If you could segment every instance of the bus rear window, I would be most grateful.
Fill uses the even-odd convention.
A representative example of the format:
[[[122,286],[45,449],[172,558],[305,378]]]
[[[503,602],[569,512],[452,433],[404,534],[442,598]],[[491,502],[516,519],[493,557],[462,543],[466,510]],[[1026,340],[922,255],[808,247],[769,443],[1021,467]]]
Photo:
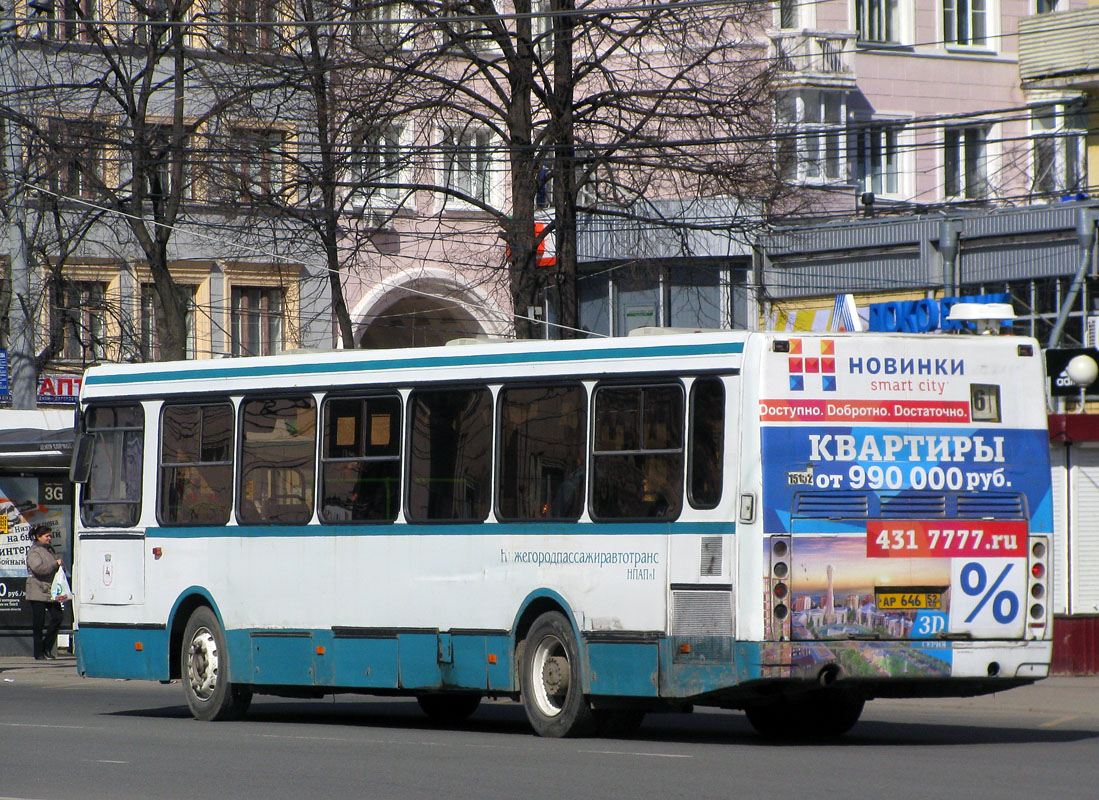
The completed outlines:
[[[159,521],[165,525],[195,524],[224,525],[229,519],[232,505],[234,424],[232,404],[222,403],[175,405],[164,406],[161,421],[160,477],[158,509]]]
[[[92,442],[91,462],[87,482],[82,486],[80,509],[82,523],[88,527],[133,527],[140,517],[144,436],[144,415],[140,404],[113,406],[97,406],[89,408],[85,415],[85,432]]]
[[[675,519],[681,511],[683,490],[683,389],[677,385],[664,385],[620,387],[600,387],[595,394],[595,440],[593,453],[592,500],[592,517],[607,519]]]
[[[400,463],[401,399],[396,396],[329,399],[324,405],[321,486],[321,520],[332,523],[361,521],[392,522],[397,518],[400,494]]]

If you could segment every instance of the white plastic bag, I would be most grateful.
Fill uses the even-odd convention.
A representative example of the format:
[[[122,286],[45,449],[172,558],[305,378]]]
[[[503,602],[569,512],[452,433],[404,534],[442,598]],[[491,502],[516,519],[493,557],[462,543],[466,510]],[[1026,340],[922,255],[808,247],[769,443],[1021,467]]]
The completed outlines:
[[[63,602],[71,598],[72,592],[63,567],[59,567],[55,575],[51,586],[50,597],[52,601]]]

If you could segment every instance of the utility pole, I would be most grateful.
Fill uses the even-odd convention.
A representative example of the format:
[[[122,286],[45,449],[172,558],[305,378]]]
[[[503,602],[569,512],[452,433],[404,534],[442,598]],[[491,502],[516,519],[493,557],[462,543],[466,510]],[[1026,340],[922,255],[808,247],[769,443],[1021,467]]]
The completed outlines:
[[[7,231],[11,291],[8,312],[8,350],[9,390],[13,409],[32,410],[36,408],[37,394],[37,379],[34,362],[34,302],[31,296],[31,277],[27,257],[26,234],[25,169],[19,120],[12,120],[3,129],[4,152],[0,167],[11,179],[3,213]],[[19,97],[21,85],[15,70],[18,57],[18,47],[14,3],[9,3],[5,9],[0,36],[0,73],[2,80],[0,95],[14,98],[17,110],[21,104]]]

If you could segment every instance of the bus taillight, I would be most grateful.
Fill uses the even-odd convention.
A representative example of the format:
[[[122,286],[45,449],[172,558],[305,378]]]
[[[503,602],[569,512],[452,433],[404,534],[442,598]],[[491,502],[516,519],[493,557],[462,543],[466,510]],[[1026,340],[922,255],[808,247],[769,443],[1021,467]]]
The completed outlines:
[[[1030,549],[1030,562],[1029,595],[1032,601],[1029,611],[1028,627],[1033,631],[1033,636],[1038,636],[1047,625],[1047,565],[1048,547],[1044,537],[1032,537]]]
[[[790,574],[789,558],[790,554],[790,539],[782,537],[776,537],[771,540],[770,551],[770,560],[769,603],[772,619],[768,620],[771,639],[788,640],[790,636],[790,609],[787,604],[790,593],[789,585],[784,581]]]

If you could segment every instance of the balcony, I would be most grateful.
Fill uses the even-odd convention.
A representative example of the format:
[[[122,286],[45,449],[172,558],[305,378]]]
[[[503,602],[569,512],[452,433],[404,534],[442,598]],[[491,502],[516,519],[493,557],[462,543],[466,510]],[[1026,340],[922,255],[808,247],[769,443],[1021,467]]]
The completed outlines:
[[[773,32],[769,36],[772,43],[781,83],[787,87],[808,86],[823,88],[854,89],[856,80],[854,58],[857,33],[853,31],[831,31],[793,30]]]
[[[1094,92],[1099,90],[1099,7],[1090,7],[1082,10],[1025,17],[1019,20],[1019,63],[1021,80],[1024,88],[1068,89]]]

